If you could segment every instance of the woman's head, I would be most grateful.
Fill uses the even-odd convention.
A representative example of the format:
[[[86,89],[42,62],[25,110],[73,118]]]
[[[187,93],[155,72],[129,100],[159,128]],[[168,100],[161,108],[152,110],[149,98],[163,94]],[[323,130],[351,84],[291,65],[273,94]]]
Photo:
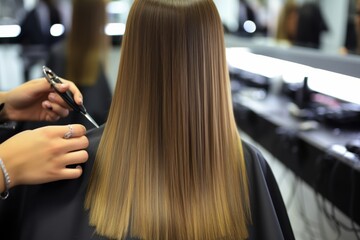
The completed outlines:
[[[155,94],[147,101],[152,101],[163,96],[167,101],[163,104],[171,104],[171,99],[178,98],[178,107],[189,100],[194,104],[198,94],[190,91],[202,91],[210,94],[210,91],[227,91],[228,83],[224,78],[227,73],[223,38],[222,25],[213,1],[175,0],[148,0],[146,1],[135,1],[128,18],[126,30],[123,41],[122,55],[118,83],[116,91],[124,91],[128,94],[132,93],[135,98],[151,97],[138,92],[142,91]],[[124,89],[134,86],[133,92]],[[134,81],[128,81],[129,74]],[[168,100],[169,94],[174,95]],[[206,98],[211,96],[202,96]]]
[[[220,238],[245,239],[247,235],[248,203],[246,174],[241,145],[232,111],[228,71],[226,63],[222,24],[213,0],[135,0],[128,17],[122,48],[118,79],[108,119],[99,148],[85,207],[90,208],[90,220],[100,234],[119,238],[130,235],[146,239],[216,239]]]

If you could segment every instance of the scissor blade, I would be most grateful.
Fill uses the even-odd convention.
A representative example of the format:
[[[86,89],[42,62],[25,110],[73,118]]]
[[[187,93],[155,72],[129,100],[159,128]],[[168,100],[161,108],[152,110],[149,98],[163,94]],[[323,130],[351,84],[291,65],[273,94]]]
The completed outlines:
[[[99,128],[99,126],[93,118],[87,113],[80,112],[96,127],[97,128]]]

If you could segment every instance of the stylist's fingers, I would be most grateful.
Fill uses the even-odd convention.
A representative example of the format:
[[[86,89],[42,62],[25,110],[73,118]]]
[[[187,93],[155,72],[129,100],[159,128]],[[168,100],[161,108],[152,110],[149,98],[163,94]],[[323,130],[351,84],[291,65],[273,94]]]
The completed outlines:
[[[82,149],[86,149],[89,145],[89,142],[86,136],[81,136],[79,137],[73,136],[69,138],[67,138],[67,137],[69,133],[68,131],[64,136],[64,149],[68,152],[77,151]]]
[[[62,107],[63,108],[65,108],[71,110],[73,109],[62,99],[60,95],[55,92],[52,92],[48,94],[48,100],[51,104],[52,106],[54,105],[58,105]]]
[[[79,178],[81,176],[82,172],[83,171],[81,166],[79,165],[74,168],[65,168],[60,171],[60,175],[61,179],[72,179]]]
[[[60,80],[64,83],[57,85],[58,89],[60,92],[64,92],[68,90],[73,94],[75,102],[79,105],[83,103],[83,99],[82,95],[80,91],[73,82],[63,79]]]
[[[47,110],[47,113],[49,113],[51,117],[57,117],[57,118],[61,117],[65,117],[69,115],[69,109],[65,108],[62,106],[58,104],[53,103],[49,101],[44,101],[42,104],[43,108]]]
[[[79,137],[84,136],[86,132],[86,128],[82,125],[78,124],[69,124],[67,125],[63,125],[61,131],[62,129],[63,137],[66,139],[76,138]]]
[[[40,118],[42,119],[50,122],[59,120],[60,118],[59,114],[54,111],[53,112],[53,107],[51,103],[49,101],[45,101],[41,103],[44,110],[44,116]]]
[[[68,139],[69,138],[72,138],[77,137],[84,136],[86,132],[86,128],[83,125],[79,124],[68,124],[70,125],[65,125],[49,126],[43,127],[37,130],[45,131],[47,135],[51,136],[52,138],[56,137],[65,138],[66,135]]]
[[[67,153],[64,157],[62,161],[63,165],[63,166],[74,165],[80,164],[86,162],[88,158],[88,154],[87,151],[83,150],[78,150],[80,151],[75,151]]]

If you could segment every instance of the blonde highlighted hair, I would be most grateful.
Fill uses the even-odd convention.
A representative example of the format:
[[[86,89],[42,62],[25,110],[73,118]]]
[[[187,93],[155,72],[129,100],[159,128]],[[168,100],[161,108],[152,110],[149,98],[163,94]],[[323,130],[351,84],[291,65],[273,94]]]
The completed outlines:
[[[247,177],[241,144],[233,114],[222,26],[217,10],[212,0],[135,0],[129,14],[123,43],[117,82],[108,120],[98,149],[84,207],[90,211],[90,224],[94,226],[98,234],[115,239],[123,239],[129,236],[145,239],[157,240],[174,239],[245,239],[249,236],[247,228],[250,220]]]

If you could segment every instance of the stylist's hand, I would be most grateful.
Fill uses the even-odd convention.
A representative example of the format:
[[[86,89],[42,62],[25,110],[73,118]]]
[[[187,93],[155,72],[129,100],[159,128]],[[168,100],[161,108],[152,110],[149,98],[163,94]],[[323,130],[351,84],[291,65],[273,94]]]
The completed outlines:
[[[88,158],[88,154],[84,149],[88,147],[88,140],[85,134],[85,128],[81,125],[76,124],[65,126],[49,126],[40,128],[33,130],[28,130],[17,134],[0,145],[0,156],[4,163],[10,177],[11,183],[10,187],[23,184],[37,184],[55,181],[65,179],[71,179],[78,178],[82,173],[82,169],[79,164],[86,162]],[[70,132],[72,126],[72,137],[65,139],[65,134]],[[77,165],[77,168],[66,168],[67,165]]]
[[[2,119],[21,121],[55,121],[62,117],[66,117],[69,113],[69,106],[64,101],[51,87],[45,78],[42,78],[29,81],[7,92],[2,94],[1,98],[5,104],[4,109],[1,111]],[[63,84],[58,84],[57,87],[62,93],[69,89],[73,93],[76,104],[82,104],[82,96],[78,88],[70,81],[62,79]]]

